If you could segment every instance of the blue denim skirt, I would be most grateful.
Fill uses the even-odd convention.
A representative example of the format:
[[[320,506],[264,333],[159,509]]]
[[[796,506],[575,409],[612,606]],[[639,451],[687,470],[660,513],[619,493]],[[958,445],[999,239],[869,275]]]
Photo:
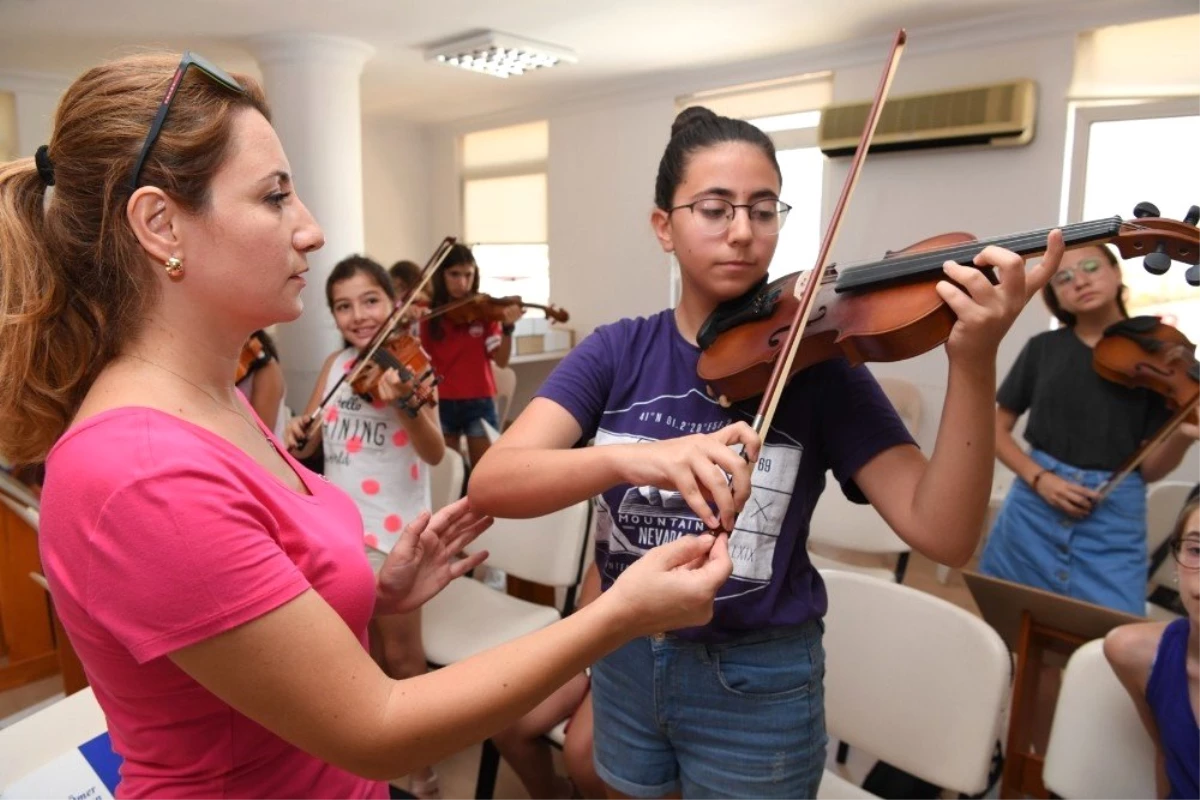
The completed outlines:
[[[1127,476],[1107,498],[1082,519],[1073,519],[1048,504],[1023,480],[1015,479],[988,537],[979,567],[982,573],[1141,616],[1145,613],[1148,560],[1146,533],[1146,486],[1139,472]],[[1078,469],[1035,449],[1030,456],[1042,467],[1064,479],[1095,490],[1112,474],[1107,471]]]

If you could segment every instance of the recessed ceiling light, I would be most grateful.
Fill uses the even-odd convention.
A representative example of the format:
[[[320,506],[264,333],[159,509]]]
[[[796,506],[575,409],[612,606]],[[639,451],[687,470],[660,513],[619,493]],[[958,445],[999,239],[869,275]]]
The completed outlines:
[[[523,74],[536,69],[552,67],[565,62],[574,64],[578,59],[574,52],[568,49],[495,31],[486,31],[443,42],[424,51],[426,60],[453,66],[502,78]]]

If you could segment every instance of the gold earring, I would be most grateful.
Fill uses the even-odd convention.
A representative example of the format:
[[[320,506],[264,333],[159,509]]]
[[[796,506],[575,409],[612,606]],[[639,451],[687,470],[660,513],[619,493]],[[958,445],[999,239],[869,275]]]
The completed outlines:
[[[166,272],[170,278],[175,279],[182,277],[183,273],[183,264],[182,260],[173,256],[166,260],[164,264]]]

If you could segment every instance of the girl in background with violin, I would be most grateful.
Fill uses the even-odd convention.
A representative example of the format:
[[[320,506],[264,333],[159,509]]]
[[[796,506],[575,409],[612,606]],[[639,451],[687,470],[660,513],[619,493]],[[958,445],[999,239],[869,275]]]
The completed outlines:
[[[367,369],[379,371],[371,399],[356,394],[347,382],[323,416],[305,431],[305,423],[344,372],[348,371],[396,306],[393,284],[383,267],[368,257],[353,254],[335,265],[326,283],[326,299],[346,346],[327,357],[303,415],[293,419],[288,428],[286,444],[301,457],[308,457],[323,443],[325,477],[352,497],[364,517],[364,546],[373,569],[378,573],[405,525],[431,507],[429,466],[439,464],[446,451],[432,408],[423,405],[413,417],[394,402],[407,391],[396,369],[380,370],[375,364]],[[398,680],[426,673],[419,609],[409,613],[374,617],[371,627],[372,651],[388,674]],[[418,798],[440,797],[437,776],[429,766],[412,773],[411,790]]]
[[[234,384],[249,401],[263,423],[279,438],[283,438],[288,418],[286,403],[286,387],[284,375],[274,341],[266,331],[260,329],[254,332],[242,348]]]
[[[595,496],[597,505],[596,558],[605,588],[658,543],[709,530],[728,531],[734,573],[721,589],[712,623],[637,639],[594,665],[592,675],[596,772],[615,791],[628,796],[815,797],[825,761],[822,623],[827,601],[823,582],[805,552],[809,520],[830,469],[848,498],[873,504],[903,540],[938,563],[961,565],[971,556],[984,520],[994,461],[991,416],[997,346],[1028,298],[1056,267],[1062,237],[1053,233],[1045,261],[1026,275],[1021,257],[996,247],[985,248],[974,263],[996,268],[1000,282],[994,287],[979,270],[947,262],[937,292],[958,316],[946,344],[950,367],[941,427],[931,458],[924,457],[869,371],[835,357],[802,370],[789,381],[764,442],[748,424],[755,406],[742,403],[726,408],[710,397],[698,373],[697,332],[719,305],[747,294],[766,274],[789,207],[780,200],[781,174],[770,138],[751,124],[692,107],[677,116],[659,168],[650,223],[664,251],[677,255],[683,288],[677,308],[600,327],[573,350],[542,386],[538,395],[478,465],[468,489],[472,508],[508,517],[534,517]],[[596,447],[574,447],[594,437]]]
[[[1129,388],[1101,378],[1093,366],[1093,349],[1109,326],[1127,318],[1119,260],[1106,246],[1095,245],[1071,249],[1043,291],[1043,299],[1062,327],[1037,335],[1026,344],[997,393],[995,428],[997,457],[1017,476],[990,533],[979,565],[983,573],[1143,616],[1147,575],[1146,518],[1146,483],[1161,479],[1179,464],[1196,435],[1196,426],[1186,424],[1146,456],[1140,471],[1130,474],[1098,505],[1096,488],[1171,417],[1163,397],[1145,388]],[[1032,449],[1025,453],[1011,433],[1024,412],[1030,412],[1024,435]]]
[[[407,301],[410,291],[420,282],[421,272],[420,266],[409,260],[399,260],[389,268],[388,273],[393,283],[398,304]],[[427,312],[429,308],[429,299],[425,290],[421,290],[413,305],[413,309],[419,313]]]
[[[490,444],[483,422],[489,423],[497,432],[501,429],[495,406],[496,386],[491,364],[507,367],[511,352],[511,338],[515,322],[524,314],[521,305],[472,304],[470,299],[479,293],[480,277],[472,252],[466,245],[456,244],[432,277],[432,305],[429,318],[421,320],[421,339],[441,380],[439,387],[439,413],[446,446],[459,452],[461,437],[466,436],[470,467],[476,465]]]

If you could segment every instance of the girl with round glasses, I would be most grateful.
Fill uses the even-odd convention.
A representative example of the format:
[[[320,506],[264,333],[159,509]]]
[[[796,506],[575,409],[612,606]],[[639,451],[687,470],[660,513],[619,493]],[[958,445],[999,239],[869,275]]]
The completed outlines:
[[[1200,503],[1195,489],[1181,512],[1170,539],[1171,551],[1174,555],[1179,595],[1188,616],[1167,623],[1157,622],[1122,626],[1111,631],[1105,639],[1104,652],[1117,675],[1133,700],[1145,726],[1156,745],[1158,797],[1193,798],[1200,796],[1200,698]]]
[[[0,453],[13,464],[47,463],[39,533],[40,553],[55,605],[107,720],[113,747],[123,760],[118,797],[389,797],[386,781],[438,760],[509,725],[600,656],[636,635],[702,623],[711,616],[714,593],[732,568],[723,542],[710,535],[663,546],[629,570],[609,592],[566,620],[460,663],[403,682],[388,678],[368,655],[366,630],[373,615],[411,612],[487,555],[455,558],[490,522],[462,501],[408,523],[376,578],[363,555],[363,521],[350,496],[298,465],[233,386],[240,351],[252,331],[299,317],[308,255],[323,245],[322,230],[296,194],[289,166],[258,85],[186,54],[183,61],[147,54],[89,69],[68,88],[57,109],[50,141],[31,158],[0,164]]]
[[[755,405],[720,406],[697,375],[697,330],[719,304],[745,294],[767,274],[787,208],[780,199],[781,175],[771,140],[755,126],[692,107],[678,115],[659,166],[650,224],[663,250],[678,257],[683,282],[679,305],[646,318],[626,319],[597,329],[577,346],[542,386],[538,395],[477,466],[469,488],[472,507],[509,517],[537,516],[596,495],[596,557],[606,589],[657,544],[714,529],[728,531],[734,574],[722,587],[712,623],[638,638],[593,666],[594,759],[598,774],[615,793],[640,797],[814,797],[825,762],[822,628],[826,591],[805,550],[809,519],[831,469],[840,489],[857,502],[871,502],[911,547],[942,563],[963,564],[972,554],[983,523],[994,464],[991,419],[997,345],[1029,297],[1055,270],[1062,240],[1055,234],[1046,260],[1027,275],[1021,257],[995,247],[984,250],[977,263],[997,266],[1001,282],[995,287],[976,269],[952,265],[939,292],[959,316],[946,346],[950,367],[941,433],[930,459],[922,455],[869,371],[837,359],[818,364],[792,378],[764,442],[749,427]]]
[[[1143,615],[1148,557],[1146,546],[1146,483],[1162,478],[1178,465],[1197,436],[1196,426],[1187,424],[1148,455],[1140,470],[1127,477],[1101,504],[1095,504],[1096,489],[1171,416],[1162,397],[1146,389],[1131,389],[1101,378],[1092,366],[1093,349],[1107,327],[1127,317],[1119,261],[1107,247],[1098,245],[1071,249],[1043,291],[1043,300],[1062,326],[1034,337],[1024,347],[998,391],[995,414],[998,457],[1016,476],[990,533],[979,566],[984,573],[1135,614]],[[1020,448],[1012,433],[1019,417],[1029,412],[1024,434],[1030,452]]]

